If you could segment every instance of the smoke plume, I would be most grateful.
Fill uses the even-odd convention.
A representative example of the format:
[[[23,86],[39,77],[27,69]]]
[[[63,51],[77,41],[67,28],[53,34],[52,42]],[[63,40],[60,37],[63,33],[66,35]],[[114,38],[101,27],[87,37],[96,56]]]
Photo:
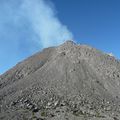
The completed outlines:
[[[21,8],[22,13],[26,16],[30,23],[34,31],[38,37],[39,39],[36,41],[43,46],[41,47],[46,47],[54,45],[57,45],[64,42],[66,40],[72,39],[73,37],[72,33],[69,31],[67,27],[60,22],[56,15],[56,12],[52,4],[49,3],[51,2],[44,0],[23,0],[23,2]]]
[[[43,48],[51,46],[54,46],[62,43],[66,40],[74,38],[73,37],[72,33],[70,32],[66,26],[61,23],[56,14],[56,11],[54,5],[49,1],[51,0],[0,0],[0,73],[2,73],[20,61]]]

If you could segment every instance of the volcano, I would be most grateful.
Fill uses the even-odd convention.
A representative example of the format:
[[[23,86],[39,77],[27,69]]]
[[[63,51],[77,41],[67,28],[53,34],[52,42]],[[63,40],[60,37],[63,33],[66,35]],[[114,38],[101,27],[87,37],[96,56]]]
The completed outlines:
[[[65,43],[59,46],[46,48],[21,62],[17,64],[17,65],[0,76],[0,120],[120,120],[120,61],[115,58],[115,57],[94,48],[90,46],[81,44],[77,44],[72,41],[66,41]]]

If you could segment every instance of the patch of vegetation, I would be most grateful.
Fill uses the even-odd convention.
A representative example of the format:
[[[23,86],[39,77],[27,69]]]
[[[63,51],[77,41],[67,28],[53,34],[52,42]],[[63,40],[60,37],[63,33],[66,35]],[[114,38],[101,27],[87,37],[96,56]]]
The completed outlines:
[[[104,116],[102,116],[97,110],[95,116],[95,117],[104,118],[106,117]]]
[[[47,111],[42,111],[41,114],[42,117],[47,117]]]

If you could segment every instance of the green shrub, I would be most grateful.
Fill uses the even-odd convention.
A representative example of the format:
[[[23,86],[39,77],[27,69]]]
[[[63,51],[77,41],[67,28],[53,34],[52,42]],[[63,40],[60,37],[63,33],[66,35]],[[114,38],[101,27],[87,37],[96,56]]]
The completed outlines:
[[[47,117],[47,112],[46,111],[42,111],[41,114],[42,117]]]

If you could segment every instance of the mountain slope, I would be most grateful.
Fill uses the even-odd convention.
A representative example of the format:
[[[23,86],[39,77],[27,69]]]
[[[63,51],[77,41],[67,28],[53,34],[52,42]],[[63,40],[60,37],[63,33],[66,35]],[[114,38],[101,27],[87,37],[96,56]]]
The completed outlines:
[[[57,47],[48,48],[39,53],[36,54],[18,64],[13,68],[4,74],[0,76],[0,115],[0,119],[7,120],[7,119],[18,120],[23,120],[25,119],[30,120],[34,119],[45,120],[67,120],[65,119],[74,120],[82,120],[86,119],[90,120],[119,120],[120,118],[119,114],[120,110],[119,106],[120,88],[120,62],[113,57],[106,54],[98,50],[86,45],[78,45],[68,40],[67,42]]]

